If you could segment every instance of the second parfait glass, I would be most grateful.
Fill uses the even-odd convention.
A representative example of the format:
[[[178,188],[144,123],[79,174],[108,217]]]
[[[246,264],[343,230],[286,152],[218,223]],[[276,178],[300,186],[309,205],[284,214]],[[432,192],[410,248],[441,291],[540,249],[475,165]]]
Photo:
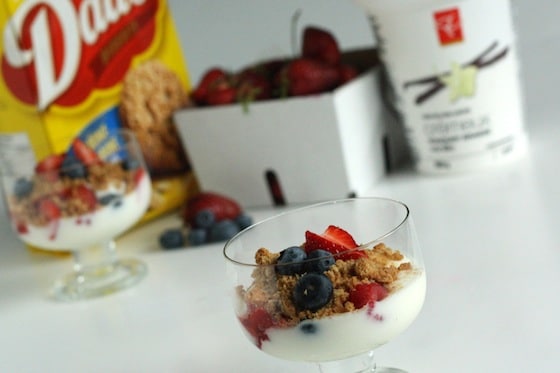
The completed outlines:
[[[21,240],[32,247],[48,250],[71,252],[74,260],[73,271],[57,280],[51,289],[50,296],[56,300],[71,301],[103,296],[132,286],[145,277],[147,269],[143,262],[134,258],[121,258],[117,255],[115,238],[138,222],[148,208],[151,196],[151,181],[137,142],[131,131],[119,130],[110,134],[94,148],[77,137],[67,152],[49,156],[37,163],[34,168],[27,170],[22,168],[2,171],[2,187],[14,231]]]

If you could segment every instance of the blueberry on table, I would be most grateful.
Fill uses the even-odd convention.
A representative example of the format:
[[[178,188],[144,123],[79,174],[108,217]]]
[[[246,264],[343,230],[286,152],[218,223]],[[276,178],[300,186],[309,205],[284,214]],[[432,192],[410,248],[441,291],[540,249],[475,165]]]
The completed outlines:
[[[184,238],[183,233],[181,229],[168,229],[161,234],[159,238],[160,245],[165,249],[173,249],[180,248],[184,246]]]
[[[312,251],[308,253],[307,257],[308,261],[305,262],[305,268],[306,272],[322,273],[328,270],[335,262],[333,255],[329,252],[325,250],[318,249]]]
[[[28,179],[22,177],[17,179],[14,188],[14,193],[17,198],[23,198],[27,196],[32,192],[34,185],[32,181]]]
[[[187,240],[189,244],[193,246],[197,246],[202,245],[206,243],[208,238],[208,234],[206,229],[196,228],[191,228],[187,234]]]
[[[208,229],[209,228],[213,226],[216,221],[215,215],[213,211],[210,209],[202,209],[195,214],[194,220],[194,224],[196,228]]]
[[[225,241],[231,238],[240,231],[236,223],[232,220],[228,219],[223,220],[215,223],[209,230],[209,241],[214,242]]]
[[[299,279],[294,288],[293,295],[294,304],[298,310],[307,310],[314,312],[328,304],[332,297],[333,293],[333,287],[332,283],[328,277],[322,274],[312,273],[307,273]]]
[[[253,224],[253,220],[252,217],[247,214],[243,213],[242,213],[236,217],[235,220],[235,221],[239,227],[240,230],[242,230],[248,227]]]
[[[303,262],[307,256],[306,252],[299,246],[293,246],[287,248],[280,252],[280,255],[276,263],[275,268],[276,273],[282,275],[291,275],[295,274],[302,273],[303,269]]]

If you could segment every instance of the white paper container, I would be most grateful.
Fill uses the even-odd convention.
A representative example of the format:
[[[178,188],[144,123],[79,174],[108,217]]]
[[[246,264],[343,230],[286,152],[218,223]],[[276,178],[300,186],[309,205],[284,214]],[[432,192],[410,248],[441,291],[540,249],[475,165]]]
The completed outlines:
[[[378,69],[372,68],[354,80],[330,93],[308,96],[257,102],[251,104],[246,114],[240,105],[180,110],[175,116],[175,122],[202,190],[221,192],[237,200],[244,206],[264,206],[274,204],[266,172],[272,170],[278,179],[286,204],[304,203],[344,197],[354,193],[358,195],[371,189],[379,179],[385,175],[387,159],[385,153],[388,142],[378,84]],[[393,159],[397,161],[399,149],[392,149]]]

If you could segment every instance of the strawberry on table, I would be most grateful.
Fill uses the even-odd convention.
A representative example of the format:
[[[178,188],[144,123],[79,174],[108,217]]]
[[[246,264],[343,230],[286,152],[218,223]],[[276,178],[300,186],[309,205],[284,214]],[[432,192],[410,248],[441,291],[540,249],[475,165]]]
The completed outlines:
[[[360,250],[352,250],[359,246],[351,235],[343,229],[334,225],[330,225],[321,235],[310,231],[306,231],[305,236],[306,240],[304,244],[304,248],[307,253],[319,249],[327,251],[334,255],[344,253],[340,255],[336,256],[336,258],[344,260],[357,259],[365,256],[366,254]]]
[[[186,224],[191,226],[195,226],[195,218],[200,211],[205,210],[210,210],[214,215],[215,221],[221,221],[227,219],[233,220],[241,214],[242,210],[239,204],[234,200],[223,195],[212,192],[201,192],[188,201],[183,210],[183,219]]]

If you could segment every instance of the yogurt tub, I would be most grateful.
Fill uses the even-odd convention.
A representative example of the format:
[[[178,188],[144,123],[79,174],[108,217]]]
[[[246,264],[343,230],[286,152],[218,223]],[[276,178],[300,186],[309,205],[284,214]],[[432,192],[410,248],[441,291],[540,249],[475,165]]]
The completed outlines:
[[[25,233],[18,232],[19,237],[28,244],[46,249],[58,250],[63,249],[79,250],[87,248],[105,239],[110,239],[123,232],[136,222],[144,213],[150,201],[150,178],[144,173],[133,191],[123,195],[119,200],[102,207],[91,213],[77,216],[56,219],[43,226],[27,225]],[[96,191],[103,196],[103,191]]]
[[[523,122],[523,104],[515,34],[510,0],[406,0],[355,0],[371,18],[381,54],[392,88],[386,94],[401,116],[406,137],[418,171],[429,173],[458,173],[500,164],[521,157],[526,153],[528,142]]]
[[[332,316],[316,320],[307,320],[292,328],[272,328],[267,330],[268,340],[262,343],[261,349],[271,355],[284,359],[302,361],[319,362],[342,359],[362,352],[366,352],[386,343],[406,329],[413,321],[421,310],[426,292],[426,277],[424,271],[413,273],[404,278],[399,280],[399,289],[381,301],[376,302],[373,308],[367,306],[355,311]]]

